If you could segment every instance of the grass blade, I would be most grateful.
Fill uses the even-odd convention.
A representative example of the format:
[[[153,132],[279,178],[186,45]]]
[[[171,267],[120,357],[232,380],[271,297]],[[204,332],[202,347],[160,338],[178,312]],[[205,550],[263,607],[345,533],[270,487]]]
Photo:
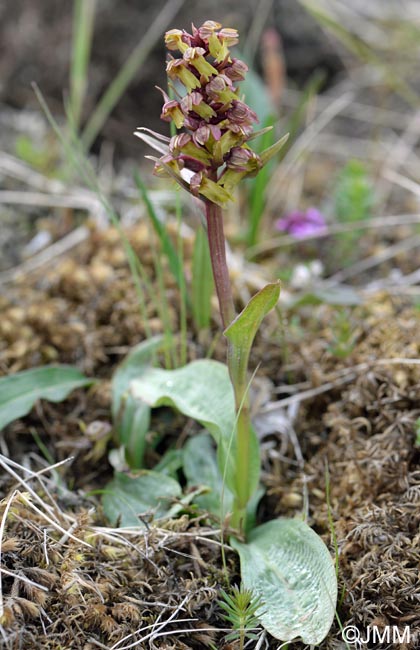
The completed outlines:
[[[157,41],[161,37],[162,33],[183,5],[185,0],[168,0],[164,7],[159,13],[156,18],[146,30],[143,37],[131,53],[112,82],[110,84],[101,98],[87,123],[82,135],[83,145],[87,151],[92,145],[111,112],[130,83],[144,62]]]
[[[253,181],[251,190],[250,199],[249,229],[247,236],[247,245],[252,246],[257,245],[259,238],[259,233],[261,220],[265,206],[265,191],[270,175],[270,165],[265,165],[260,171]],[[264,150],[274,144],[275,138],[275,131],[272,129],[263,134],[261,139],[260,150]],[[263,127],[273,126],[275,122],[275,117],[268,117]]]
[[[411,86],[397,73],[374,50],[373,48],[360,37],[344,27],[329,13],[322,8],[316,0],[298,0],[304,7],[322,27],[334,35],[346,48],[363,62],[374,66],[382,72],[385,80],[391,88],[403,98],[413,107],[417,107],[419,102],[419,96]]]
[[[73,128],[77,131],[80,123],[81,114],[87,86],[87,74],[90,57],[91,48],[96,6],[96,0],[74,0],[73,26],[72,53],[70,72],[70,93],[69,104],[72,123]]]
[[[176,250],[167,232],[165,227],[159,219],[150,198],[146,187],[137,171],[134,171],[134,178],[136,185],[141,195],[147,210],[147,214],[158,237],[164,253],[167,259],[172,274],[180,289],[185,282],[183,271],[183,267]]]

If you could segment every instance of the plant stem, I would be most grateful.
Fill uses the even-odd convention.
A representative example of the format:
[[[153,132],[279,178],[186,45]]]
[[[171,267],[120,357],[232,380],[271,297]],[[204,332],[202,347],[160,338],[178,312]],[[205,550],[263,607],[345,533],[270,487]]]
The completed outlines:
[[[237,442],[234,510],[232,516],[232,526],[243,532],[246,522],[246,507],[250,496],[248,483],[249,465],[250,425],[249,408],[247,394],[247,372],[248,354],[241,347],[229,342],[228,347],[227,360],[229,372],[234,391],[237,417],[236,434]],[[236,316],[226,258],[226,246],[224,234],[222,209],[218,205],[208,202],[206,206],[207,233],[216,292],[218,297],[223,329],[226,329]]]
[[[246,525],[246,507],[250,497],[248,480],[250,463],[250,430],[251,424],[250,420],[247,378],[248,354],[241,347],[229,342],[228,347],[228,366],[235,396],[235,409],[237,414],[236,433],[236,458],[235,495],[231,526],[243,532]]]
[[[206,206],[207,233],[209,244],[212,267],[216,290],[218,298],[223,327],[225,329],[232,322],[236,315],[233,300],[229,275],[226,258],[226,246],[223,225],[223,219],[222,210],[218,205],[208,202]]]

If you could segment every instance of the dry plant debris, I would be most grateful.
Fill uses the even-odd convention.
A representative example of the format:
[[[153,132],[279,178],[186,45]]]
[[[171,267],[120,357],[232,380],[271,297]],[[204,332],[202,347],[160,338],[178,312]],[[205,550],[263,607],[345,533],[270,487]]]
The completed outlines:
[[[80,498],[76,515],[68,508],[65,492],[55,483],[53,467],[36,472],[3,459],[2,464],[10,473],[8,480],[18,479],[0,505],[2,542],[1,547],[2,566],[0,600],[0,631],[3,648],[52,649],[70,648],[89,650],[96,648],[122,649],[135,647],[167,648],[172,647],[204,648],[221,633],[216,627],[215,600],[222,577],[219,542],[220,530],[211,529],[198,519],[191,521],[188,515],[167,523],[164,528],[149,528],[145,530],[111,529],[98,525],[102,522],[86,499]]]
[[[273,332],[277,325],[268,319],[261,352],[267,360],[261,411],[278,401],[298,437],[266,436],[263,478],[270,491],[261,508],[262,517],[300,512],[307,493],[310,520],[331,543],[325,487],[327,462],[331,488],[331,508],[340,559],[340,580],[344,595],[339,612],[343,624],[411,625],[413,650],[418,642],[415,631],[420,625],[420,605],[418,599],[419,533],[419,451],[414,447],[415,423],[420,416],[420,365],[416,362],[420,348],[419,313],[408,301],[383,294],[351,311],[357,335],[350,355],[341,361],[331,353],[333,309],[324,304],[303,313],[304,343],[299,328],[289,327],[287,364]],[[26,421],[10,425],[3,442],[24,467],[13,470],[26,479],[24,485],[8,474],[2,483],[3,640],[6,648],[124,648],[135,642],[139,648],[207,648],[210,642],[221,643],[223,624],[215,604],[218,585],[223,584],[218,533],[200,521],[186,517],[166,523],[168,527],[138,532],[106,529],[94,496],[67,490],[57,476],[86,489],[101,487],[107,472],[106,450],[109,439],[109,395],[105,381],[101,388],[86,395],[78,392],[64,405],[41,405]],[[106,378],[121,355],[144,336],[132,285],[116,233],[113,229],[93,234],[53,270],[11,287],[2,325],[2,367],[13,371],[45,362],[45,350],[53,350],[50,359],[75,363]],[[72,452],[76,459],[56,470],[40,472],[32,438],[27,439],[28,421],[39,433],[48,432],[48,446],[56,459]],[[144,225],[134,227],[131,239],[143,260]],[[290,376],[297,382],[292,404],[282,406],[282,390],[291,387]],[[340,647],[340,631],[335,627],[324,644],[327,650]],[[102,422],[103,444],[93,435]],[[91,438],[80,429],[81,419],[89,429]],[[43,509],[28,487],[47,504]],[[28,468],[38,466],[36,482]],[[90,467],[95,452],[96,472]],[[292,460],[299,449],[303,457]]]

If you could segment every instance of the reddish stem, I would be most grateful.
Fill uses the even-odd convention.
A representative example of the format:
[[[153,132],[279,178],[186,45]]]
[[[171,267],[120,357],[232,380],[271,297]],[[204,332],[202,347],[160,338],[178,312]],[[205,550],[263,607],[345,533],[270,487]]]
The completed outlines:
[[[221,207],[211,202],[206,202],[206,209],[207,231],[213,273],[219,304],[223,327],[224,330],[232,322],[236,315],[233,300],[231,287],[226,257],[226,248],[223,224],[223,217]]]

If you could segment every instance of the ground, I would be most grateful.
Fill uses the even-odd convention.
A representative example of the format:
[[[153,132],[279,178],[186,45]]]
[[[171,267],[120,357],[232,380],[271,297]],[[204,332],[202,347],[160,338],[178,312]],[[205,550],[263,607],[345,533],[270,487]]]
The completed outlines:
[[[10,508],[2,544],[3,565],[12,573],[3,576],[5,647],[60,648],[126,647],[121,640],[140,628],[143,641],[152,637],[152,647],[200,648],[212,641],[221,644],[223,621],[216,597],[223,578],[218,527],[212,528],[205,516],[185,516],[144,532],[110,530],[95,494],[112,474],[106,459],[111,425],[109,379],[116,364],[145,334],[118,234],[113,228],[99,231],[92,227],[83,243],[39,271],[8,284],[2,304],[2,367],[16,371],[50,361],[76,364],[102,381],[90,390],[78,390],[62,404],[40,403],[30,417],[8,426],[3,439],[3,513]],[[282,322],[284,342],[279,344],[277,315],[268,319],[252,359],[261,362],[255,397],[256,422],[261,422],[263,481],[268,490],[260,509],[261,520],[298,513],[307,506],[309,521],[339,555],[340,604],[341,623],[363,626],[374,621],[379,625],[418,626],[417,575],[419,556],[419,452],[414,445],[419,406],[420,367],[408,361],[419,357],[419,312],[410,300],[381,292],[350,311],[356,337],[344,362],[331,353],[333,306],[301,308],[299,325]],[[142,222],[129,231],[131,241],[143,261],[147,257],[148,239]],[[67,461],[56,470],[50,470],[43,455],[44,445],[55,462]],[[325,647],[340,647],[338,626],[334,627]],[[238,573],[235,555],[227,552],[232,577]],[[224,359],[224,342],[220,339],[214,356]],[[190,351],[199,356],[200,344],[192,337]],[[156,315],[150,314],[156,332],[163,328]],[[43,447],[37,448],[35,433],[42,439]],[[328,512],[337,538],[333,542]],[[268,414],[272,419],[267,428],[262,425]],[[20,575],[38,584],[23,582]],[[102,434],[108,443],[99,445]],[[195,619],[182,624],[177,619]]]

